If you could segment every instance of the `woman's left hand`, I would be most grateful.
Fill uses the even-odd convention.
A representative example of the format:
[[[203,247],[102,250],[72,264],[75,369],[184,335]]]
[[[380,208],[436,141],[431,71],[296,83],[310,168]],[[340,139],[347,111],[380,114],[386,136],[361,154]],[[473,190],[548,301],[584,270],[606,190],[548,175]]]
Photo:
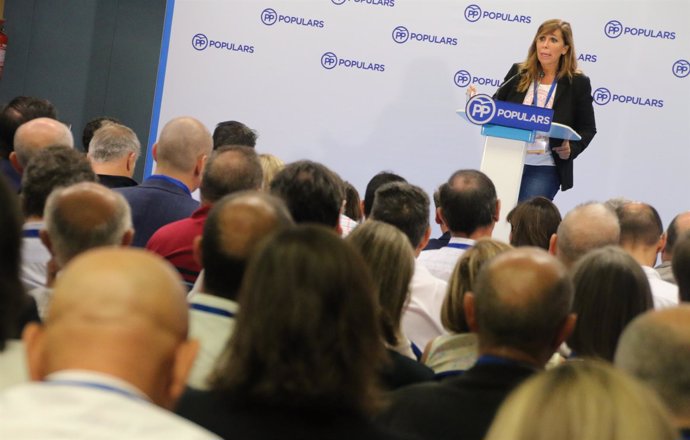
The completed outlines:
[[[553,150],[557,153],[560,158],[560,159],[567,160],[570,156],[571,154],[571,150],[570,145],[568,140],[564,140],[564,141],[561,145],[561,146],[553,148]]]

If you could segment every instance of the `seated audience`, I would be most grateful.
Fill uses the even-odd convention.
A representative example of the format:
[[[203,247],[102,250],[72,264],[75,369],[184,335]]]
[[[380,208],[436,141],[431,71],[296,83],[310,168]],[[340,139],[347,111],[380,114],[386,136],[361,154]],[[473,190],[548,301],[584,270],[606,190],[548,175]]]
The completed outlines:
[[[156,172],[138,186],[117,189],[127,200],[131,207],[134,227],[136,231],[133,246],[144,247],[154,232],[165,225],[189,216],[197,209],[199,204],[191,195],[199,186],[206,161],[212,150],[212,140],[209,132],[200,121],[189,117],[180,117],[172,120],[165,125],[160,134],[157,142],[153,147],[152,155],[156,162]]]
[[[393,225],[405,234],[416,256],[424,249],[431,233],[429,222],[429,198],[421,188],[404,182],[393,182],[382,186],[376,192],[374,204],[368,218]],[[447,286],[446,282],[435,277],[423,266],[416,261],[414,272],[410,285],[410,298],[403,312],[402,325],[403,332],[412,342],[420,353],[430,340],[444,333],[440,320],[440,313]]]
[[[562,219],[559,211],[552,201],[545,197],[538,196],[527,200],[517,205],[507,216],[507,221],[511,224],[510,244],[517,247],[522,246],[535,246],[543,249],[548,250],[551,236],[557,232],[557,229]]]
[[[430,238],[428,243],[424,250],[439,249],[446,246],[451,238],[451,234],[448,228],[440,214],[440,186],[433,194],[433,200],[435,211],[434,210],[435,218],[435,223],[439,225],[442,235],[437,238]]]
[[[24,332],[30,376],[35,382],[15,386],[0,393],[0,438],[81,439],[162,438],[207,439],[217,437],[163,409],[171,408],[184,388],[186,377],[197,350],[197,344],[187,340],[187,307],[180,279],[174,269],[158,257],[140,250],[105,248],[87,252],[74,259],[57,280],[52,303],[44,325],[29,324]]]
[[[434,370],[438,377],[445,377],[459,374],[471,367],[476,362],[478,355],[477,338],[475,333],[471,332],[465,317],[465,311],[463,305],[465,293],[474,290],[475,283],[480,270],[490,259],[501,253],[511,249],[510,245],[487,238],[481,238],[469,249],[464,253],[456,265],[451,277],[441,311],[441,322],[449,334],[439,336],[431,341],[427,346],[422,360],[428,366]]]
[[[435,276],[443,280],[448,281],[457,262],[464,252],[474,244],[477,239],[484,237],[491,237],[495,224],[499,217],[500,205],[493,182],[482,172],[475,170],[458,170],[450,177],[447,184],[442,185],[439,190],[440,204],[439,214],[448,228],[451,232],[451,237],[447,245],[439,249],[425,251],[421,253],[418,259],[418,263],[424,265]]]
[[[268,192],[270,189],[270,184],[273,179],[277,173],[285,167],[284,162],[279,158],[271,154],[261,154],[258,156],[263,171],[262,190]]]
[[[682,439],[690,439],[690,396],[687,391],[690,387],[690,374],[687,369],[690,362],[690,307],[682,306],[647,313],[636,318],[623,332],[615,356],[615,366],[635,376],[655,391],[670,411],[674,424],[682,433]]]
[[[115,118],[108,116],[101,116],[92,119],[86,123],[82,132],[82,148],[84,153],[88,153],[90,149],[90,144],[92,139],[95,134],[102,126],[110,124],[110,123],[118,125],[124,125],[122,122]]]
[[[290,215],[282,201],[272,196],[260,192],[246,191],[224,197],[215,203],[204,226],[203,237],[197,237],[194,241],[194,254],[204,268],[205,274],[200,291],[190,296],[190,337],[199,341],[200,349],[188,381],[188,385],[200,389],[208,389],[208,377],[233,331],[235,323],[235,317],[238,312],[237,297],[244,275],[246,264],[260,241],[273,232],[293,225]]]
[[[93,182],[83,182],[66,187],[56,188],[46,200],[44,212],[44,227],[40,232],[41,241],[51,254],[51,259],[47,276],[46,287],[38,287],[30,292],[36,300],[40,316],[44,319],[52,294],[52,286],[60,271],[76,256],[92,248],[104,246],[130,246],[134,235],[129,205],[121,195],[103,186]]]
[[[667,413],[653,392],[634,379],[604,363],[587,361],[583,362],[569,362],[539,375],[525,383],[508,398],[498,413],[485,440],[585,440],[673,440],[678,438]]]
[[[73,148],[74,144],[72,133],[66,125],[54,119],[48,118],[37,118],[23,124],[17,129],[14,139],[14,151],[10,153],[9,159],[16,171],[21,175],[33,157],[37,156],[40,151],[50,146],[61,146]]]
[[[641,266],[648,278],[652,293],[655,308],[673,307],[679,303],[678,287],[673,284],[662,280],[659,274],[652,268],[656,263],[659,252],[664,248],[666,240],[660,216],[652,206],[644,203],[630,202],[619,207],[616,212],[618,216],[621,230],[620,239],[620,246],[632,256]]]
[[[672,262],[674,254],[674,248],[676,243],[680,237],[686,235],[690,229],[690,211],[686,211],[675,216],[669,225],[666,232],[666,242],[661,254],[661,263],[654,268],[659,274],[662,280],[675,284],[677,284],[672,268]],[[682,300],[687,301],[687,299]]]
[[[357,191],[352,184],[348,182],[344,182],[343,185],[344,194],[345,198],[343,204],[343,210],[340,216],[339,222],[342,236],[345,237],[356,228],[363,219],[363,216],[361,210],[361,202]]]
[[[188,391],[180,402],[177,412],[224,438],[260,439],[279,438],[319,439],[374,439],[397,438],[383,432],[368,420],[379,404],[378,373],[387,357],[381,339],[374,286],[369,271],[356,250],[331,231],[320,226],[298,226],[274,234],[250,259],[240,293],[240,308],[234,332],[212,378],[210,391]]]
[[[194,240],[201,235],[209,211],[214,203],[226,195],[245,190],[259,190],[262,182],[262,170],[256,152],[250,147],[222,147],[214,150],[206,164],[200,185],[201,205],[189,217],[163,226],[154,233],[145,245],[147,249],[164,257],[174,265],[189,286],[194,284],[201,270],[201,264],[194,258],[193,245]]]
[[[112,123],[104,123],[94,134],[89,146],[87,156],[99,179],[100,183],[110,188],[127,187],[139,185],[132,177],[140,154],[140,143],[135,133],[129,128],[123,125]]]
[[[685,302],[690,302],[690,233],[685,233],[674,246],[672,265],[674,276],[678,286],[680,301]]]
[[[401,330],[401,321],[403,309],[409,298],[409,285],[413,274],[415,261],[413,251],[403,233],[392,225],[370,219],[355,229],[346,239],[359,251],[370,270],[377,289],[381,326],[388,353],[392,361],[392,366],[383,371],[382,384],[389,389],[395,389],[409,384],[433,379],[433,371],[417,362],[417,355],[413,352],[410,342]]]
[[[573,281],[575,288],[575,294],[572,311],[577,315],[577,326],[568,340],[568,346],[573,352],[570,356],[585,357],[593,357],[612,362],[619,338],[625,326],[637,316],[652,308],[653,304],[650,288],[644,273],[634,259],[621,249],[613,245],[587,253],[573,269]]]
[[[21,279],[27,291],[46,285],[49,271],[47,265],[51,259],[51,255],[40,240],[40,230],[44,228],[43,215],[46,200],[52,191],[56,188],[80,182],[96,182],[96,176],[87,160],[83,155],[72,148],[60,146],[54,146],[46,148],[29,163],[22,177],[22,206],[25,218],[25,223],[23,229]]]
[[[224,146],[243,146],[253,148],[255,147],[257,138],[257,133],[242,123],[237,121],[225,121],[217,124],[212,136],[214,149]]]
[[[406,179],[394,173],[387,171],[381,171],[370,179],[366,187],[364,200],[362,200],[362,211],[365,218],[369,218],[373,205],[376,191],[382,186],[388,183],[399,182],[407,183]]]
[[[464,300],[465,313],[469,328],[477,334],[480,355],[475,365],[462,375],[439,382],[413,385],[394,392],[391,406],[381,418],[381,423],[393,429],[424,439],[444,440],[448,439],[479,440],[483,439],[500,404],[513,388],[537,371],[541,370],[555,351],[571,332],[575,322],[575,316],[570,313],[572,301],[572,285],[564,266],[544,251],[534,248],[519,248],[499,254],[481,269],[473,292],[466,292]]]

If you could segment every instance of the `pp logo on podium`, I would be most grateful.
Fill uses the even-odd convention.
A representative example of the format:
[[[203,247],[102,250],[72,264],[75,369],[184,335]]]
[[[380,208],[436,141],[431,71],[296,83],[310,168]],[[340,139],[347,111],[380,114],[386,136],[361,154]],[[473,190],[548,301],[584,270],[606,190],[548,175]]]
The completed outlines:
[[[483,94],[477,94],[467,101],[466,108],[465,107],[467,119],[471,122],[477,125],[483,125],[491,121],[495,115],[497,110],[495,102],[489,95]]]

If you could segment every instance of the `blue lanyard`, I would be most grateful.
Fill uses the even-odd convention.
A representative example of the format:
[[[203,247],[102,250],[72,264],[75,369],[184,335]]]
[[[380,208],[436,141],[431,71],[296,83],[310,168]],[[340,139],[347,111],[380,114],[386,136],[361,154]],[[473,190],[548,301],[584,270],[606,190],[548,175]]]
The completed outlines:
[[[178,180],[168,176],[163,175],[159,175],[155,174],[157,175],[152,175],[147,179],[150,180],[162,180],[173,184],[184,190],[187,194],[191,195],[191,193],[188,187],[182,182]]]
[[[502,357],[491,355],[482,355],[476,360],[475,366],[486,365],[495,365],[516,366],[520,366],[532,369],[537,369],[535,367],[526,363]]]
[[[40,236],[39,231],[38,229],[27,229],[22,231],[22,236],[25,238],[37,238]]]
[[[553,80],[549,90],[545,101],[544,106],[546,108],[552,95],[557,83],[555,76]],[[538,106],[537,102],[538,92],[538,81],[534,80],[533,96],[533,100],[532,105],[534,106]]]
[[[450,243],[445,246],[447,247],[459,249],[468,249],[472,247],[473,246],[472,244],[462,243]]]
[[[195,303],[190,304],[190,308],[196,310],[225,317],[230,318],[234,317],[236,315],[229,311],[219,308]]]
[[[113,386],[94,382],[73,380],[49,380],[44,383],[48,385],[64,385],[96,389],[117,394],[134,400],[147,401],[146,399],[136,393]]]

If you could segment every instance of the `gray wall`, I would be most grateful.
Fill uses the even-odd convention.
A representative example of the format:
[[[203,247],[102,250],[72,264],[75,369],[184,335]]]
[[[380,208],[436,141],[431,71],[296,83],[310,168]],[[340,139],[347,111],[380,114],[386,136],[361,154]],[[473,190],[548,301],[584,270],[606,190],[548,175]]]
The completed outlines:
[[[5,8],[6,32],[9,37],[4,76],[0,81],[0,103],[6,103],[15,96],[24,95],[47,98],[57,106],[59,119],[71,125],[76,144],[81,146],[81,132],[86,122],[94,117],[105,115],[116,117],[137,133],[143,145],[147,143],[164,20],[165,0],[7,0]],[[141,177],[145,157],[143,153],[137,168],[137,177]]]

